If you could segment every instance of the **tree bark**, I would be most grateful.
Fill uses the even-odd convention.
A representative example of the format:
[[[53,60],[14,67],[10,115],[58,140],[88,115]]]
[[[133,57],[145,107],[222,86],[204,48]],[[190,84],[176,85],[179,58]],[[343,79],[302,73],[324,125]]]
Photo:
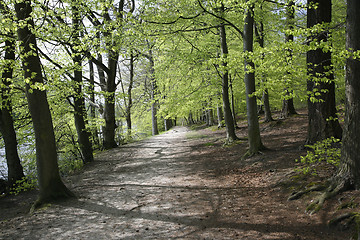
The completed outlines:
[[[25,0],[15,3],[15,9],[17,18],[19,23],[18,34],[18,38],[20,45],[22,65],[24,72],[24,76],[26,83],[26,94],[34,128],[36,144],[36,156],[39,190],[39,197],[34,207],[53,200],[75,196],[63,183],[60,177],[58,168],[56,146],[52,120],[47,99],[46,91],[39,89],[35,86],[44,84],[41,68],[40,60],[38,56],[36,40],[34,33],[29,29],[34,29],[34,23],[31,15],[32,9],[30,0]]]
[[[227,142],[232,142],[238,139],[235,132],[235,126],[233,116],[231,110],[229,96],[229,74],[227,68],[227,63],[226,59],[228,54],[228,49],[226,36],[226,32],[224,22],[221,22],[219,29],[220,35],[220,40],[221,54],[223,59],[224,59],[222,63],[223,68],[222,77],[222,96],[224,115],[225,124],[226,128]],[[221,12],[223,15],[224,11],[224,7],[222,4],[221,8]]]
[[[79,10],[73,2],[72,10],[73,32],[72,36],[73,36],[72,50],[73,54],[73,61],[75,65],[74,76],[74,89],[75,93],[74,100],[74,116],[75,126],[77,131],[78,139],[82,156],[81,155],[83,163],[88,163],[93,161],[93,151],[92,144],[90,140],[91,135],[87,128],[86,129],[87,122],[85,118],[86,114],[85,102],[83,93],[82,88],[82,58],[80,52],[76,50],[75,46],[80,44],[80,28],[81,20]]]
[[[292,92],[293,91],[288,89],[290,88],[285,88],[285,97],[283,100],[281,115],[282,118],[286,118],[297,113],[294,106],[293,97],[291,97]],[[293,31],[294,27],[295,15],[295,2],[292,0],[290,0],[287,5],[286,8],[286,22],[287,28],[291,31]],[[294,38],[294,37],[292,33],[288,34],[285,34],[285,43],[293,42]],[[292,51],[291,49],[287,49],[287,53],[288,55],[286,61],[289,66],[291,59],[292,61]],[[291,74],[289,71],[287,74],[290,78]],[[288,81],[284,84],[289,84],[290,80],[286,80]]]
[[[12,115],[12,105],[10,95],[10,88],[11,80],[13,76],[13,66],[15,59],[15,47],[16,49],[15,39],[6,39],[5,42],[5,53],[4,60],[6,61],[3,67],[3,72],[1,78],[1,96],[0,123],[0,130],[5,144],[5,148],[6,158],[8,170],[8,184],[10,187],[14,185],[18,179],[19,180],[25,177],[23,172],[23,168],[18,154],[16,133],[14,127],[14,121]],[[0,9],[2,13],[5,7],[0,2]],[[16,34],[13,32],[8,33],[12,36]]]
[[[247,109],[248,131],[248,135],[249,149],[244,157],[250,156],[255,154],[264,148],[261,139],[258,119],[256,98],[254,94],[255,92],[255,66],[253,62],[249,57],[245,56],[245,77],[246,97]],[[244,53],[247,54],[253,52],[253,39],[254,17],[254,7],[251,3],[247,8],[245,14],[246,14],[244,28],[244,34],[243,43]],[[248,3],[249,1],[245,1]]]
[[[308,76],[307,87],[307,91],[312,93],[308,98],[308,134],[306,144],[312,144],[316,142],[333,136],[333,137],[341,139],[342,135],[342,130],[338,120],[336,112],[335,91],[335,85],[331,59],[331,51],[324,51],[320,48],[307,52]],[[331,0],[308,0],[307,28],[310,28],[318,24],[326,24],[331,22]],[[327,42],[329,33],[328,28],[309,39],[319,42]],[[317,7],[313,7],[315,3]]]
[[[346,92],[345,115],[344,128],[341,153],[341,161],[338,176],[338,181],[345,182],[344,187],[351,188],[360,189],[360,155],[358,151],[360,148],[360,60],[349,56],[346,63],[346,77],[345,86]],[[360,17],[359,13],[360,9],[360,1],[356,0],[348,0],[347,3],[348,4],[347,9],[346,44],[347,50],[351,53],[360,50]]]
[[[105,125],[103,131],[104,139],[103,146],[105,149],[109,149],[114,148],[118,146],[115,140],[115,131],[117,127],[115,119],[115,101],[116,81],[117,61],[118,63],[119,54],[109,49],[108,56],[108,62],[109,72],[106,83],[106,92],[104,108],[104,113]]]

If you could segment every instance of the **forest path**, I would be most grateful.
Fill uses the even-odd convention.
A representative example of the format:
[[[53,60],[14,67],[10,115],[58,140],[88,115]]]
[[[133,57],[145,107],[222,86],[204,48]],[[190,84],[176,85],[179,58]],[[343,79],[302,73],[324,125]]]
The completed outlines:
[[[320,216],[310,216],[303,214],[303,209],[299,209],[299,202],[286,202],[286,195],[276,183],[289,172],[288,167],[273,161],[281,161],[281,153],[271,152],[268,158],[261,155],[243,162],[238,159],[245,152],[246,142],[232,147],[221,147],[223,139],[223,132],[218,133],[206,131],[192,132],[184,127],[177,127],[164,134],[98,154],[96,160],[79,173],[66,179],[66,183],[79,198],[54,204],[31,215],[26,215],[2,221],[0,225],[0,239],[166,239],[344,239],[337,234],[327,229]],[[295,147],[289,146],[287,151],[296,152]]]

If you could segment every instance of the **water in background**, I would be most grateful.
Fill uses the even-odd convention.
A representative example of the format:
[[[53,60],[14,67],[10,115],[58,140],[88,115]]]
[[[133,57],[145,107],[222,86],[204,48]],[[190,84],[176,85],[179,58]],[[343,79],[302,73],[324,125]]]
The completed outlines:
[[[5,179],[6,181],[7,177],[7,166],[5,154],[5,150],[4,148],[0,148],[0,179]]]

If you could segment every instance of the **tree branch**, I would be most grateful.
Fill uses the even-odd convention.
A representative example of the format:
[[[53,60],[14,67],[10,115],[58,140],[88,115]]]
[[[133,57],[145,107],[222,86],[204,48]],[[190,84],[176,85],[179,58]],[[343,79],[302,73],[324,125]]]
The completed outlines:
[[[225,22],[234,28],[241,36],[242,37],[244,37],[244,34],[243,33],[238,27],[228,20],[211,12],[207,10],[206,9],[202,4],[200,0],[198,0],[199,5],[203,10],[205,12]]]

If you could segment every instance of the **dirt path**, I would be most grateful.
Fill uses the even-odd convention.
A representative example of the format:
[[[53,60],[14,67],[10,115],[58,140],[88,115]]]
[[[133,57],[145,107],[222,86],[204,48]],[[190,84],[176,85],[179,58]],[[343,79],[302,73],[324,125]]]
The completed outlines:
[[[221,147],[224,132],[214,133],[205,130],[194,133],[183,127],[178,127],[167,133],[109,151],[97,155],[94,163],[86,167],[82,172],[66,179],[67,185],[78,195],[80,199],[54,204],[31,215],[18,214],[13,217],[0,220],[0,239],[162,239],[349,239],[347,234],[326,228],[324,213],[313,216],[309,216],[303,213],[304,203],[298,201],[292,202],[286,201],[286,194],[277,183],[289,173],[293,159],[286,160],[280,151],[273,151],[242,162],[239,159],[246,147],[246,143],[227,148]],[[280,148],[292,153],[299,154],[294,143],[290,141],[288,145],[282,143]],[[6,200],[1,200],[1,208],[6,207]],[[245,129],[239,129],[239,135]]]

